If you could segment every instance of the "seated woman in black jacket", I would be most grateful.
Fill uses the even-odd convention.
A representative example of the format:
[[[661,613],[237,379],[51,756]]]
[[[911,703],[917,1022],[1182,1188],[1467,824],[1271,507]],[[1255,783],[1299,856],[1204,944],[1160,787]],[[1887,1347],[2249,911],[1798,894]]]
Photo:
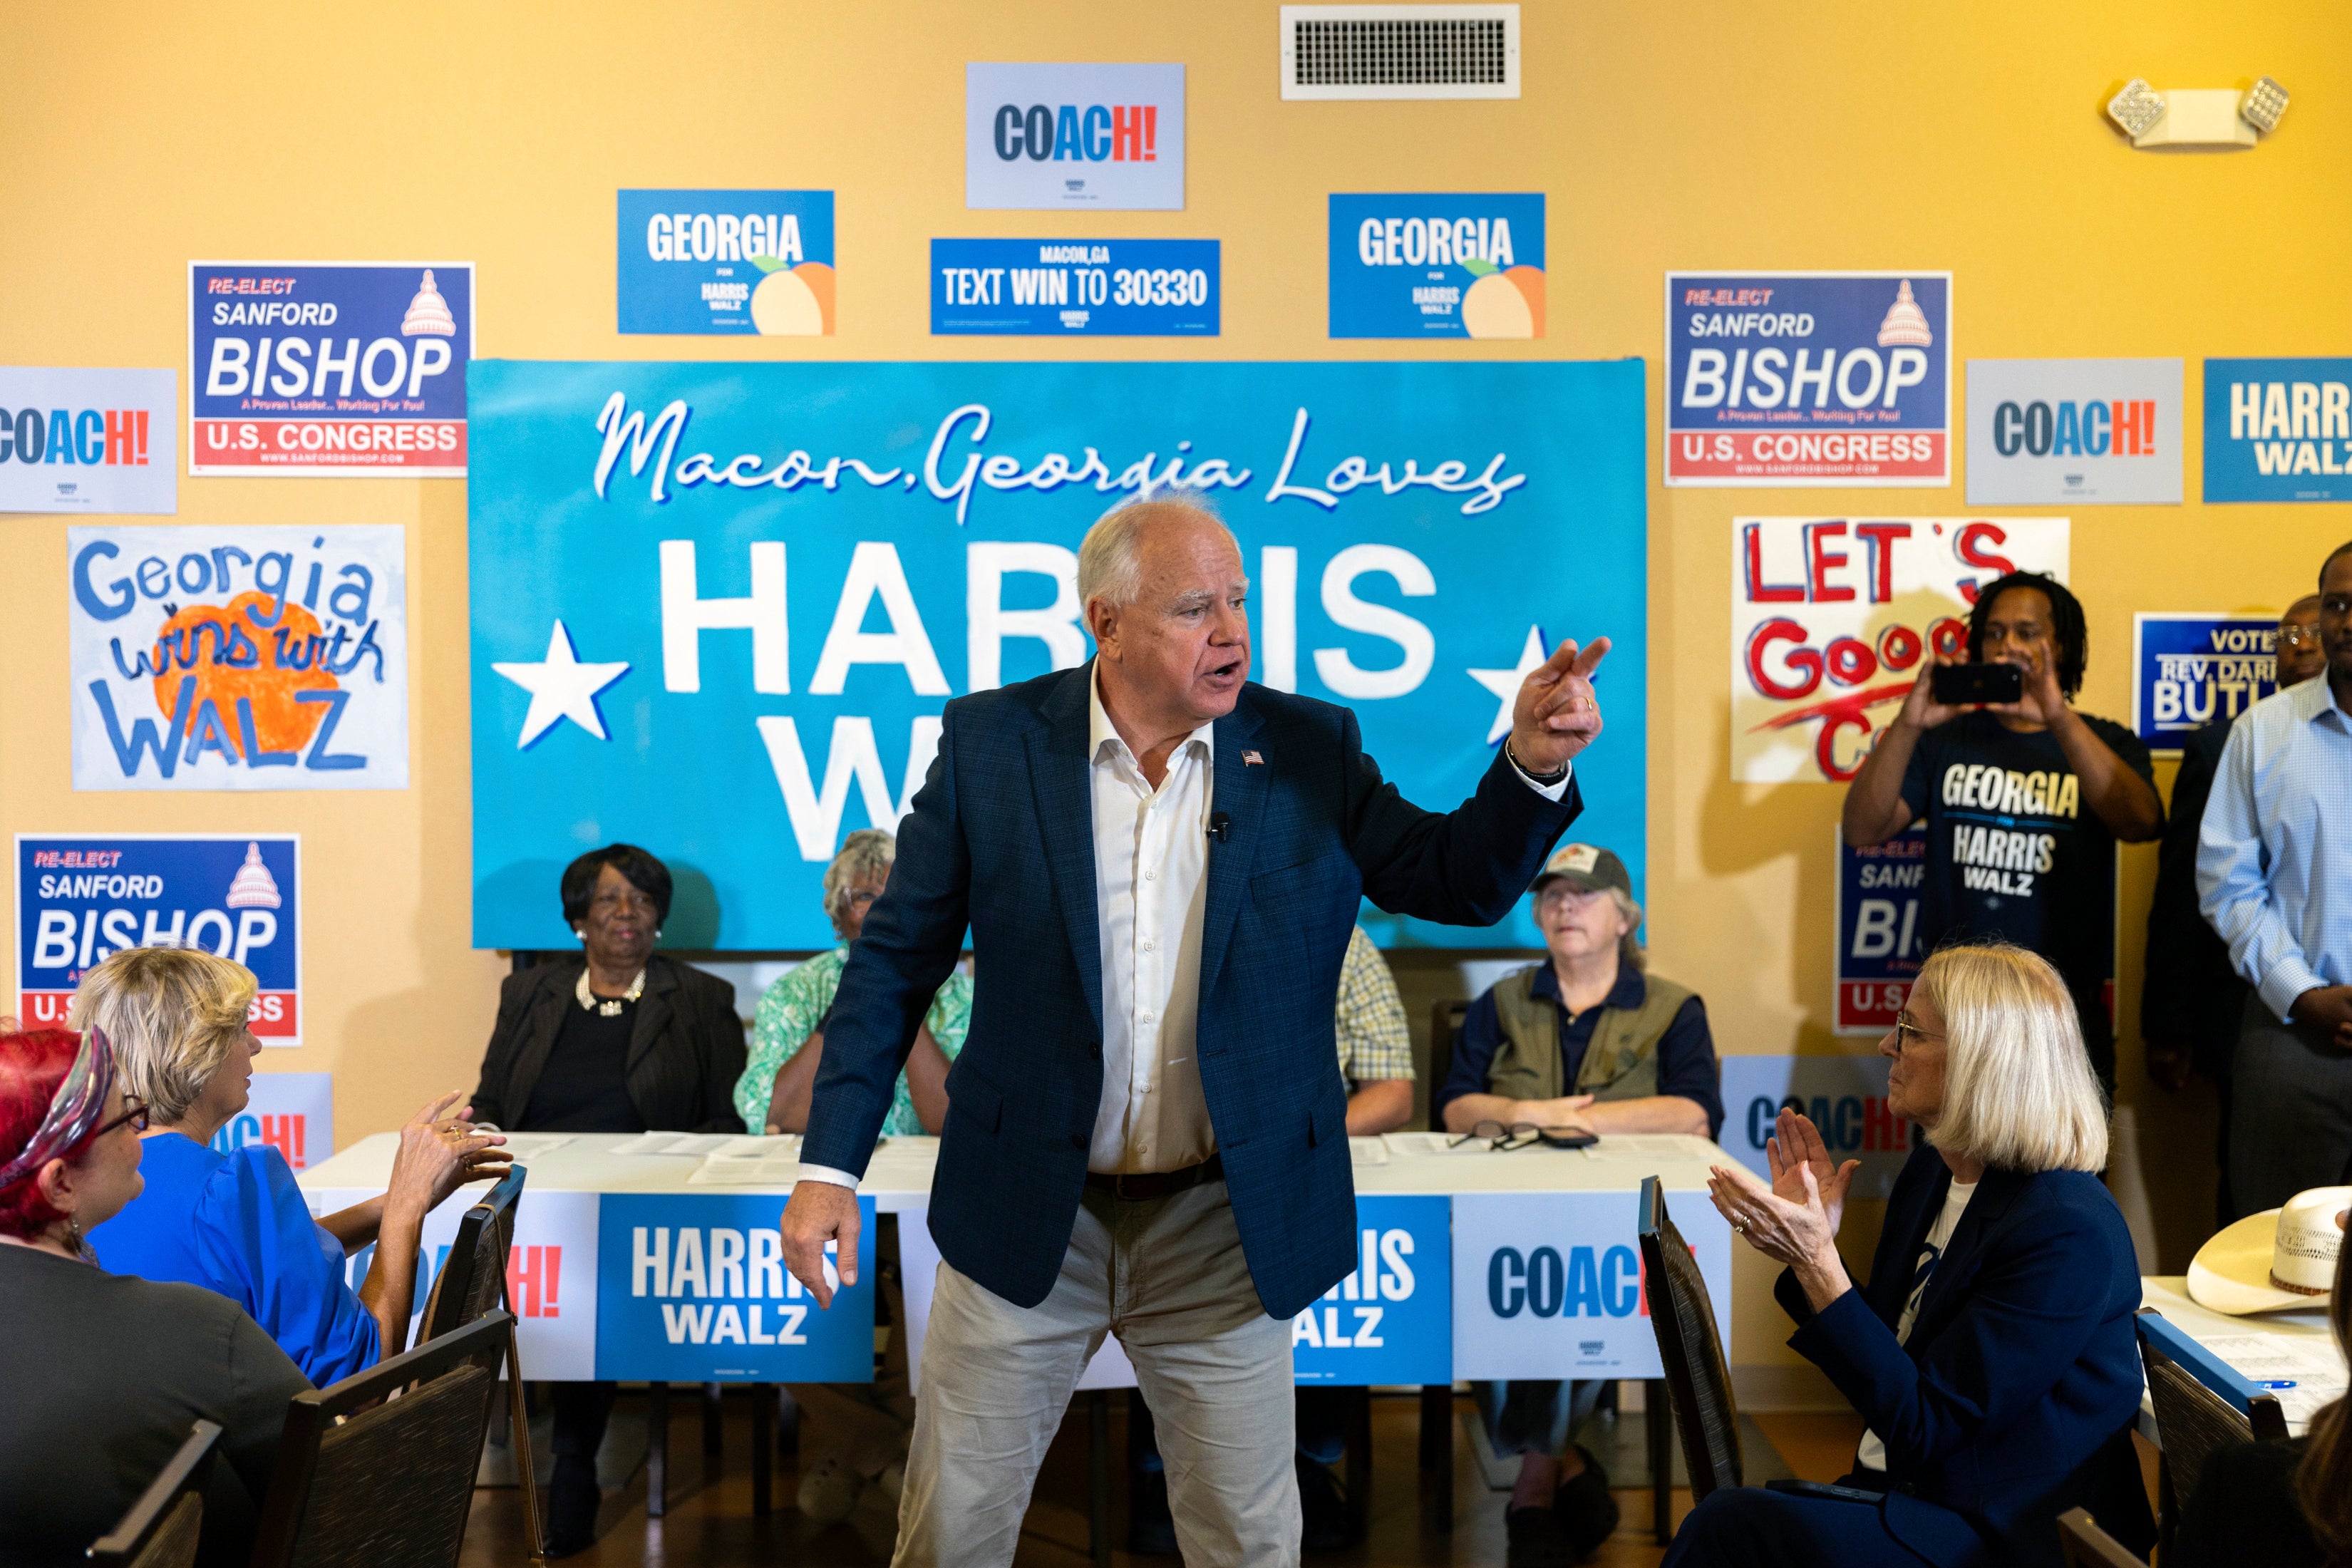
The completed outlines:
[[[2232,1444],[2212,1454],[2184,1510],[2175,1544],[2166,1552],[2166,1568],[2344,1568],[2352,1563],[2352,1402],[2339,1397],[2315,1413],[2304,1437],[2283,1442]],[[2339,1353],[2352,1353],[2352,1247],[2341,1247],[2327,1308]],[[2336,1224],[2344,1229],[2352,1214],[2338,1212]]]
[[[730,984],[653,952],[672,903],[673,878],[659,858],[632,845],[615,844],[583,854],[566,868],[559,884],[564,916],[583,946],[582,955],[520,969],[503,983],[498,1016],[471,1107],[477,1127],[513,1131],[626,1132],[744,1131],[730,1098],[745,1062],[743,1034]],[[614,1397],[612,1383],[555,1384],[549,1537],[550,1555],[568,1556],[592,1544],[600,1498],[593,1465]]]
[[[1894,1187],[1867,1285],[1852,1281],[1835,1241],[1855,1162],[1835,1167],[1811,1122],[1785,1110],[1769,1147],[1772,1189],[1740,1169],[1717,1166],[1709,1186],[1717,1207],[1753,1247],[1787,1265],[1775,1293],[1798,1325],[1790,1345],[1822,1369],[1868,1423],[1843,1494],[1740,1488],[1714,1491],[1684,1521],[1664,1568],[1699,1564],[1892,1565],[1963,1568],[2060,1563],[2056,1516],[2082,1505],[2125,1544],[2145,1551],[2155,1534],[2130,1438],[2143,1387],[2134,1321],[2141,1289],[2133,1247],[2116,1204],[2095,1174],[2107,1160],[2107,1118],[2066,984],[2045,961],[2013,946],[1949,947],[1929,957],[1880,1051],[1890,1058],[1889,1108],[1927,1131]]]
[[[200,1562],[245,1563],[291,1396],[311,1387],[291,1360],[235,1301],[201,1287],[109,1274],[97,1266],[83,1238],[139,1194],[144,1105],[123,1093],[103,1034],[47,1030],[0,1034],[0,1561],[33,1568],[78,1563],[169,1461],[198,1419],[224,1427],[205,1498]]]

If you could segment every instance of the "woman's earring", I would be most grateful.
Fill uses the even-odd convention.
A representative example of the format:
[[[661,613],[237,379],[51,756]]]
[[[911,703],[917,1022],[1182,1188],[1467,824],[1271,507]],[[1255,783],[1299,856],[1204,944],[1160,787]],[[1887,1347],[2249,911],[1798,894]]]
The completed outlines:
[[[583,942],[585,938],[584,927],[575,926],[574,931],[575,938]]]

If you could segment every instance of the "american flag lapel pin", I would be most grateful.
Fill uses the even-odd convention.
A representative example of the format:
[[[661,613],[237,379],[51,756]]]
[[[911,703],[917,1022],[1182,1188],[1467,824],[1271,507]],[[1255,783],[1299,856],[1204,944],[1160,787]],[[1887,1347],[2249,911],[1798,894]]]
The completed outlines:
[[[1265,760],[1259,752],[1253,750],[1244,750],[1242,754],[1244,765],[1258,765],[1263,764]]]

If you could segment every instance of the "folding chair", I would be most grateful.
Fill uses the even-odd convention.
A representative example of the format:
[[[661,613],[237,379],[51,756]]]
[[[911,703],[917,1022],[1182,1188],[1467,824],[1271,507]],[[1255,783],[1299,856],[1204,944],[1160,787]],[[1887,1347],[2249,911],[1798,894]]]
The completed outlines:
[[[519,1203],[527,1179],[527,1169],[517,1164],[461,1216],[457,1236],[426,1300],[419,1343],[430,1342],[478,1320],[495,1307],[504,1307],[512,1321],[513,1305],[508,1299],[508,1266]],[[517,1342],[510,1326],[507,1358],[509,1427],[519,1488],[523,1500],[527,1538],[534,1561],[543,1554],[544,1542]]]
[[[2078,1507],[2060,1515],[2058,1521],[2063,1559],[2066,1568],[2147,1568],[2147,1564],[2101,1529],[2087,1511]]]
[[[1680,1431],[1694,1504],[1719,1488],[1743,1485],[1736,1400],[1708,1292],[1695,1256],[1669,1217],[1659,1177],[1644,1178],[1640,1191],[1638,1231],[1650,1315],[1659,1349],[1673,1420]],[[1658,1526],[1662,1541],[1667,1535],[1664,1518]],[[1649,1417],[1654,1425],[1666,1413],[1660,1410]]]
[[[508,1255],[511,1248],[516,1209],[526,1182],[527,1169],[516,1165],[462,1215],[454,1243],[426,1300],[418,1343],[429,1342],[476,1321],[496,1306],[511,1306],[505,1301]]]
[[[89,1561],[104,1568],[191,1568],[197,1555],[203,1514],[203,1492],[208,1479],[223,1427],[210,1421],[197,1420],[183,1444],[115,1526],[86,1551]]]
[[[2143,1308],[2136,1321],[2160,1448],[2158,1478],[2158,1534],[2160,1557],[2170,1549],[2182,1507],[2213,1452],[2233,1442],[2284,1440],[2289,1436],[2284,1414],[2275,1395],[2252,1384],[2158,1312]]]
[[[455,1568],[462,1544],[499,1363],[510,1352],[512,1319],[496,1311],[329,1387],[292,1398],[263,1509],[252,1568]]]

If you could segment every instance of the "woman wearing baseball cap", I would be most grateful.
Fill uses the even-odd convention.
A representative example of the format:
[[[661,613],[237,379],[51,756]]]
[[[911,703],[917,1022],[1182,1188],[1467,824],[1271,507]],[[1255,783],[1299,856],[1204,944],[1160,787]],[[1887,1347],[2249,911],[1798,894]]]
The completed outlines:
[[[1643,917],[1622,858],[1602,847],[1570,843],[1554,852],[1533,885],[1547,960],[1507,974],[1472,1005],[1456,1038],[1451,1066],[1434,1096],[1433,1112],[1454,1133],[1509,1143],[1551,1134],[1685,1133],[1712,1138],[1722,1120],[1717,1060],[1703,1001],[1687,989],[1646,972],[1645,952],[1636,937]],[[1473,1384],[1496,1453],[1521,1455],[1520,1474],[1506,1513],[1511,1568],[1539,1568],[1584,1557],[1614,1530],[1619,1515],[1605,1473],[1591,1453],[1568,1439],[1604,1387],[1600,1382],[1520,1381]]]

